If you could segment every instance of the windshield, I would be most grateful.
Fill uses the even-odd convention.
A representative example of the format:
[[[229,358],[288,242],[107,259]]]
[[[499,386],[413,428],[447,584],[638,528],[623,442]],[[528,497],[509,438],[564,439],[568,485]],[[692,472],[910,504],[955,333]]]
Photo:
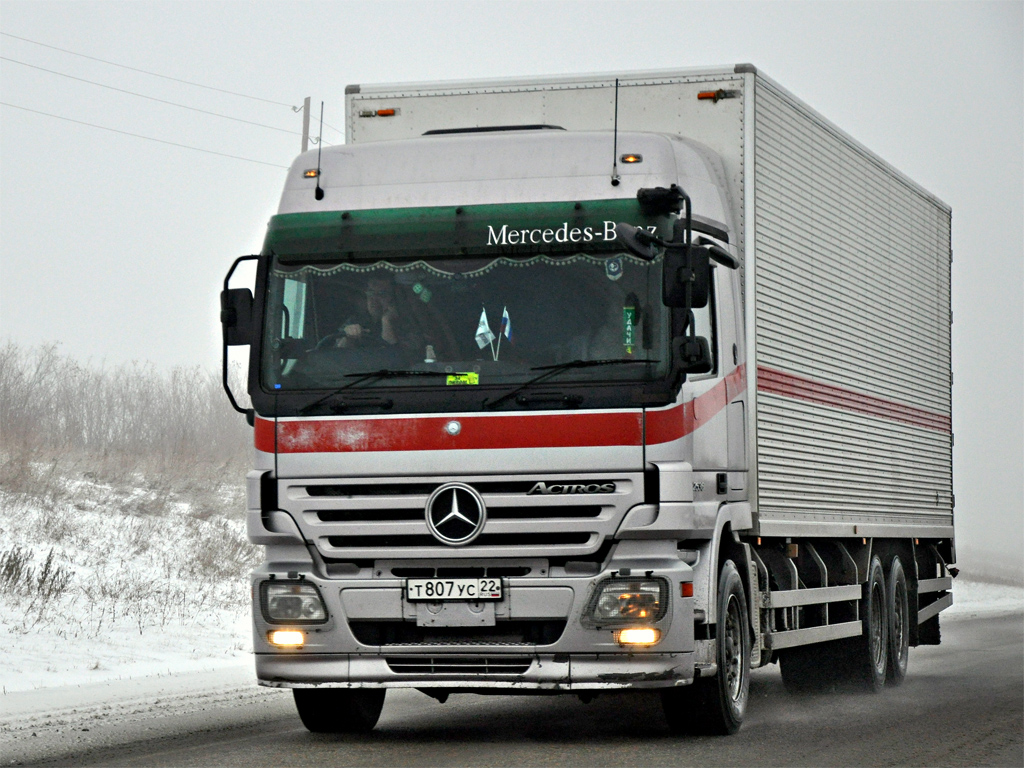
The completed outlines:
[[[532,369],[579,360],[633,359],[661,361],[651,366],[580,367],[559,377],[566,380],[605,378],[632,379],[663,375],[667,362],[668,314],[660,300],[660,262],[648,263],[623,253],[593,255],[582,252],[559,257],[430,259],[405,264],[382,260],[368,264],[304,265],[273,263],[268,284],[269,302],[263,360],[263,382],[269,389],[302,390],[334,388],[350,383],[349,375],[390,369],[435,371],[463,377],[468,384],[518,383],[530,377]],[[424,382],[414,377],[394,377],[373,386],[422,386]]]
[[[272,394],[309,393],[297,409],[330,403],[331,392],[402,399],[414,391],[444,392],[448,409],[486,407],[520,386],[527,392],[626,386],[665,380],[670,368],[671,313],[661,302],[661,258],[649,263],[616,247],[613,216],[640,218],[635,210],[602,210],[592,223],[571,203],[515,208],[511,224],[501,223],[506,208],[495,206],[417,213],[415,222],[395,211],[339,213],[329,219],[271,222],[260,367],[261,390]],[[576,390],[571,400],[586,407],[606,407],[614,403]],[[640,220],[646,227],[671,226],[669,222]]]

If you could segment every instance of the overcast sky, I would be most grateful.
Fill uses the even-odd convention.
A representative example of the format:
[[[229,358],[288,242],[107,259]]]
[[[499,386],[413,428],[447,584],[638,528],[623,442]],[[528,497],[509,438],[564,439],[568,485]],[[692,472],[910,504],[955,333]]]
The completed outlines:
[[[28,345],[54,341],[84,362],[148,360],[162,367],[181,364],[219,365],[217,292],[233,257],[258,251],[290,162],[300,148],[301,117],[290,109],[308,95],[326,102],[325,121],[344,130],[343,95],[346,84],[688,67],[751,62],[953,208],[955,482],[958,536],[963,543],[1008,554],[1022,551],[1022,386],[1024,161],[1024,5],[1020,2],[913,3],[829,2],[410,2],[297,3],[13,2],[0,3],[0,102],[0,137],[0,337]],[[200,88],[44,47],[39,43],[261,100]],[[205,153],[63,120],[41,113],[203,149]],[[158,99],[237,118],[231,120],[151,100]],[[339,144],[344,136],[325,128],[325,141]],[[150,97],[117,92],[82,79]]]

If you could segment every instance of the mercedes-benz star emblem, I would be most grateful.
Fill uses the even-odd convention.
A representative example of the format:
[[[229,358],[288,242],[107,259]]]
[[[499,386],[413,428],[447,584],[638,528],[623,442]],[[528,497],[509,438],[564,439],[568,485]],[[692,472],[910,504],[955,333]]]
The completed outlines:
[[[431,494],[426,505],[426,522],[431,534],[441,542],[450,546],[461,546],[467,544],[476,538],[482,530],[486,521],[486,509],[482,498],[478,492],[470,486],[459,483],[449,483],[438,488]]]

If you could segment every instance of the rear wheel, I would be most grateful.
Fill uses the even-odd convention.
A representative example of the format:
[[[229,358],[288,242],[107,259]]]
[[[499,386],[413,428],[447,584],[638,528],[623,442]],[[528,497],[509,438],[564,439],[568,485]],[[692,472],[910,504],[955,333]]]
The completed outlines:
[[[865,593],[860,603],[863,634],[849,640],[846,670],[849,681],[859,688],[877,692],[884,687],[888,669],[889,649],[889,612],[887,608],[887,590],[881,562],[877,555],[871,559]]]
[[[670,689],[662,692],[662,704],[672,732],[728,735],[738,731],[743,721],[749,693],[750,659],[750,638],[747,603],[742,580],[733,561],[725,561],[721,570],[718,591],[718,615],[716,650],[717,674],[712,678],[696,680],[689,689]]]
[[[387,689],[294,688],[293,693],[296,706],[303,725],[310,731],[316,733],[367,733],[375,727],[382,710]]]
[[[886,678],[889,685],[896,686],[901,685],[907,674],[909,655],[909,601],[906,577],[900,559],[895,556],[890,567],[888,586],[888,669]]]

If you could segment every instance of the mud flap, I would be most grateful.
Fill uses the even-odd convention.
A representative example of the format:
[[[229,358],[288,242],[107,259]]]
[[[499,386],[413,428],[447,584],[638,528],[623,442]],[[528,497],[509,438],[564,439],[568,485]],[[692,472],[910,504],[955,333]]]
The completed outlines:
[[[754,557],[749,544],[742,543],[747,571],[747,582],[749,589],[749,595],[748,600],[750,616],[750,623],[753,633],[751,648],[750,666],[752,669],[761,667],[762,638],[761,634],[760,609],[762,598],[759,582],[758,573]]]

